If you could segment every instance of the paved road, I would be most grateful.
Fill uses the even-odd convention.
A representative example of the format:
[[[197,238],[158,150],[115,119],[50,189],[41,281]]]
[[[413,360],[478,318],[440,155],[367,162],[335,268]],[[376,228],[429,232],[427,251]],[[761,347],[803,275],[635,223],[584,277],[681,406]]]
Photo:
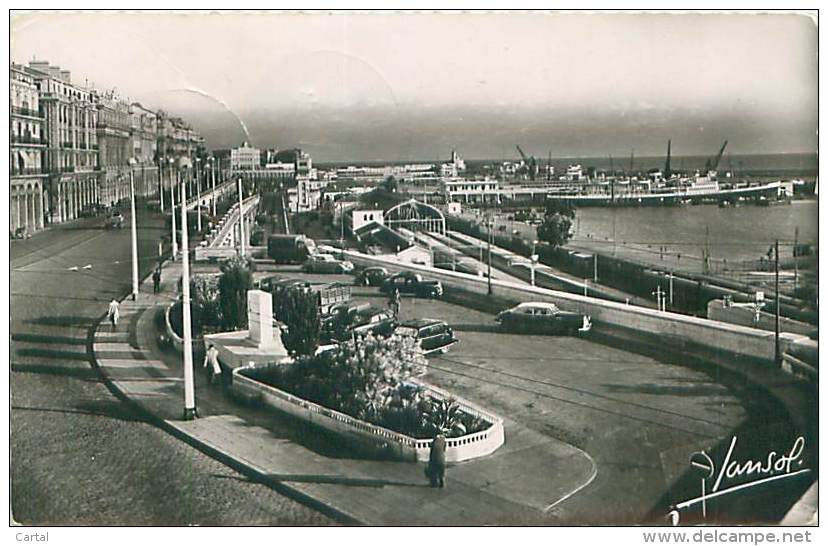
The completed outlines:
[[[125,293],[131,284],[129,229],[106,231],[99,228],[99,220],[89,219],[43,232],[29,240],[12,242],[11,249],[11,498],[13,518],[26,524],[161,525],[284,525],[331,524],[325,516],[280,495],[264,485],[249,482],[246,478],[141,420],[111,394],[88,363],[86,351],[87,330],[111,298]],[[139,218],[139,234],[141,256],[155,256],[161,221]],[[150,259],[141,267],[145,272],[153,265]]]

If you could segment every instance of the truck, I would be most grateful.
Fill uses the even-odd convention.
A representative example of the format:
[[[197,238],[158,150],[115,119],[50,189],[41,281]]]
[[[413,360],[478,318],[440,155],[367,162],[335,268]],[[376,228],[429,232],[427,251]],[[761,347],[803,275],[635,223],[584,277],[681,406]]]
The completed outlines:
[[[268,239],[267,247],[269,256],[278,264],[301,264],[305,262],[309,256],[313,255],[317,249],[314,240],[300,234],[295,235],[271,235]]]

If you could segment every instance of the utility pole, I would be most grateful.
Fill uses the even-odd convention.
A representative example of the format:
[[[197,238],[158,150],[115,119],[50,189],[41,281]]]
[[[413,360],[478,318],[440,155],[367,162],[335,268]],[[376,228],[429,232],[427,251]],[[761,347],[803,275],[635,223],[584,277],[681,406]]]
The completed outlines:
[[[344,219],[345,221],[344,212],[344,202],[340,201],[340,206],[340,249],[344,251]],[[432,261],[433,263],[433,258]]]
[[[673,296],[674,293],[673,288],[673,280],[674,276],[672,271],[670,271],[669,276],[669,302],[672,309],[674,300]]]
[[[174,195],[177,183],[171,183],[171,220],[172,240],[172,259],[175,260],[178,252],[177,235],[176,223],[175,202]],[[180,173],[176,172],[176,180],[180,177]],[[171,168],[171,175],[172,173],[172,166]]]
[[[197,417],[194,389],[194,375],[192,353],[191,312],[190,307],[190,285],[188,243],[188,226],[186,206],[181,206],[182,235],[182,299],[183,331],[184,377],[185,404],[184,411],[184,420],[191,420]],[[186,176],[181,182],[181,202],[186,203]]]
[[[656,296],[657,300],[657,309],[662,312],[662,297],[664,293],[663,292],[658,284],[656,292],[651,293]]]
[[[137,301],[139,290],[138,260],[137,239],[137,220],[135,202],[134,177],[134,172],[131,167],[130,172],[131,213],[131,232],[132,254],[132,297],[133,301]],[[134,159],[130,159],[130,163],[134,162]]]
[[[709,236],[709,225],[706,225],[705,245],[703,259],[703,270],[704,274],[709,274],[710,257]]]
[[[779,366],[781,363],[780,332],[780,311],[779,286],[779,242],[778,238],[775,242],[775,322],[775,363]]]
[[[538,259],[536,252],[536,245],[538,242],[537,240],[533,240],[532,249],[532,253],[530,257],[531,265],[531,286],[535,287],[535,270]]]
[[[595,253],[594,254],[594,259],[593,278],[593,282],[597,283],[598,281],[598,256],[597,252]]]
[[[244,220],[244,216],[242,210],[243,197],[242,190],[242,180],[240,176],[238,179],[238,192],[239,212],[239,216],[240,254],[243,257],[245,253],[245,249]]]

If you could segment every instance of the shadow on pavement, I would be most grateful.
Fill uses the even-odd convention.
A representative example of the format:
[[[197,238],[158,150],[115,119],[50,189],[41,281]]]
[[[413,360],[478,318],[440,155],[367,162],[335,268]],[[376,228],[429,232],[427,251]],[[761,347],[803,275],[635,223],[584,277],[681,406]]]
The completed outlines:
[[[27,357],[40,357],[59,360],[69,360],[88,361],[89,357],[86,352],[80,352],[56,350],[52,349],[29,348],[17,349],[17,355]]]
[[[11,337],[12,341],[53,344],[72,345],[86,345],[87,341],[85,337],[81,338],[65,336],[28,333],[13,333]]]
[[[128,410],[120,401],[96,401],[82,403],[73,408],[53,408],[26,406],[11,406],[11,411],[25,411],[51,413],[84,415],[101,417],[112,418],[124,421],[137,422],[143,422],[143,420],[128,411]]]
[[[342,485],[364,487],[372,487],[379,488],[387,486],[418,487],[431,487],[427,482],[413,482],[381,479],[365,478],[351,478],[346,476],[336,475],[292,474],[267,474],[267,478],[275,481]],[[224,479],[232,479],[240,481],[255,483],[257,481],[243,477],[213,474],[213,477]]]
[[[89,327],[96,323],[94,318],[79,316],[46,316],[26,321],[26,323],[47,326],[70,326]]]
[[[666,385],[654,383],[641,383],[637,384],[602,384],[602,386],[612,393],[629,393],[678,396],[699,396],[726,395],[730,392],[728,388],[722,385],[711,383],[702,384],[674,385]]]
[[[100,378],[96,371],[89,367],[68,367],[50,364],[31,364],[11,363],[11,371],[17,373],[25,373],[67,377],[71,377],[93,382],[100,382]]]

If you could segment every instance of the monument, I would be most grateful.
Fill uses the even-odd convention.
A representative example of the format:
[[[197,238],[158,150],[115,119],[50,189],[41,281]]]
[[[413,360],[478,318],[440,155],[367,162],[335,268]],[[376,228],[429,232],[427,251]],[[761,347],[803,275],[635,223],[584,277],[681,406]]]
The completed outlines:
[[[211,346],[215,346],[219,351],[218,357],[224,367],[233,369],[253,363],[259,364],[280,362],[290,359],[287,351],[282,343],[279,331],[274,332],[272,310],[272,294],[259,290],[248,290],[247,298],[248,329],[207,335],[204,336],[205,351]]]

